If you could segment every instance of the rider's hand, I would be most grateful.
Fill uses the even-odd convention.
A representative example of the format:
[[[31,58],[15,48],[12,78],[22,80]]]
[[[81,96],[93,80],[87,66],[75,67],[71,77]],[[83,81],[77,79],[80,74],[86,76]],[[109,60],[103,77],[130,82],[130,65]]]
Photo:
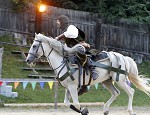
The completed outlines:
[[[90,45],[87,43],[85,43],[87,48],[90,48]]]
[[[58,40],[58,37],[55,37],[56,40]]]
[[[80,42],[80,44],[87,48],[90,48],[90,45],[88,43],[84,42]]]

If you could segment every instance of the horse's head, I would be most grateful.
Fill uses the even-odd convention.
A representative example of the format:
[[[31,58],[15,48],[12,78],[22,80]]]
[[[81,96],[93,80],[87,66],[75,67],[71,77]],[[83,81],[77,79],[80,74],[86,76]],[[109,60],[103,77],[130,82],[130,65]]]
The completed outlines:
[[[33,42],[29,50],[28,57],[27,55],[26,62],[29,64],[33,62],[37,59],[44,55],[45,55],[44,47],[47,45],[43,43],[46,43],[43,38],[45,36],[41,34],[35,34],[35,37]]]

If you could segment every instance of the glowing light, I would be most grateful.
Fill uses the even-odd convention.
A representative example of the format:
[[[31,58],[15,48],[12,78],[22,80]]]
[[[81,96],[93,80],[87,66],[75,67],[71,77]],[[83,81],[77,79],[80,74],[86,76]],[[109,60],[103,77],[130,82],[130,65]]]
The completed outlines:
[[[44,12],[46,10],[46,6],[42,4],[39,6],[39,12]]]

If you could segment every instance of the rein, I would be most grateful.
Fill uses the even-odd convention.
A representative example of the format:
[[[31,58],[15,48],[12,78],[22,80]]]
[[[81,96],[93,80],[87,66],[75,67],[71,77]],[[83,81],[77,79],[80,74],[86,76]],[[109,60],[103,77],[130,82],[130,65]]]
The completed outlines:
[[[70,77],[73,81],[75,80],[73,76],[71,75],[78,69],[74,68],[71,69],[68,64],[68,60],[65,58],[64,58],[60,65],[57,67],[53,69],[52,67],[52,70],[56,70],[62,66],[62,67],[58,73],[56,78],[58,81],[62,81],[65,80],[69,75]],[[45,56],[44,47],[43,49],[42,41],[37,40],[33,40],[40,43],[39,44],[35,52],[36,53],[30,53],[30,52],[28,53],[32,55],[36,58],[38,58],[37,54],[40,46],[41,46],[43,54],[48,60],[50,65],[51,65],[50,61],[48,57],[49,57],[53,50],[53,48],[52,48],[47,56]],[[59,77],[60,72],[61,74],[61,70],[62,72],[65,66],[67,67],[67,72],[62,76],[61,77],[60,79]],[[63,47],[63,58],[64,56],[64,52],[65,52]]]
[[[29,53],[31,52],[27,53],[30,54],[34,56],[36,58],[38,58],[37,53],[40,46],[41,46],[44,57],[45,55],[44,49],[42,45],[42,41],[36,40],[33,41],[39,42],[38,48],[36,50],[35,54],[33,53]],[[62,63],[63,64],[61,64],[57,67],[53,69],[54,68],[50,69],[53,71],[56,70],[62,66],[64,64],[65,64],[66,61],[63,60]],[[45,57],[49,60],[49,58],[48,58],[52,52],[53,50],[53,48],[52,48],[48,55]],[[49,62],[50,62],[51,61],[49,61]]]

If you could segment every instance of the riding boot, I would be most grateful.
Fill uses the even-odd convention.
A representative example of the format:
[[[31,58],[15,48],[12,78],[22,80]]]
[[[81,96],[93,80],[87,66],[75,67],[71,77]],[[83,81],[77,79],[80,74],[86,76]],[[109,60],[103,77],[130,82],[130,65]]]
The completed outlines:
[[[87,62],[87,66],[88,66],[90,70],[91,76],[93,79],[94,80],[96,80],[98,77],[99,76],[94,65],[93,66],[91,60],[88,56]]]
[[[88,66],[88,68],[90,69],[91,77],[94,79],[92,80],[96,80],[98,77],[99,76],[95,68],[92,64],[90,57],[86,56],[86,54],[85,53],[77,52],[77,56],[79,60],[79,62],[82,66],[86,66],[84,65]]]

